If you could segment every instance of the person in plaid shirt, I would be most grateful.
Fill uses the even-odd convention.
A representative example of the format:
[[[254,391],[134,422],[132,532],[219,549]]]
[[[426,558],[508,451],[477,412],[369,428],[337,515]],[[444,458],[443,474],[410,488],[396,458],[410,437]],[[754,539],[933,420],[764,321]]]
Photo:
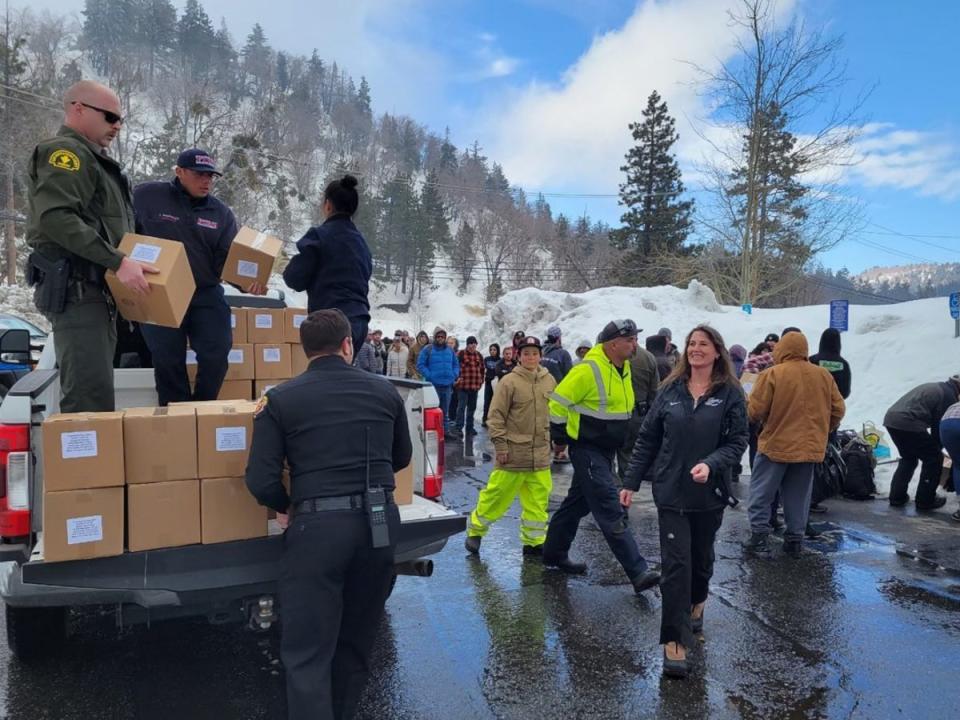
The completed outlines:
[[[477,435],[474,425],[477,400],[479,391],[484,385],[485,370],[483,355],[477,350],[478,342],[477,337],[471,336],[467,338],[466,348],[457,355],[460,365],[460,375],[457,381],[456,388],[458,399],[454,436],[461,437],[466,424],[466,435]]]

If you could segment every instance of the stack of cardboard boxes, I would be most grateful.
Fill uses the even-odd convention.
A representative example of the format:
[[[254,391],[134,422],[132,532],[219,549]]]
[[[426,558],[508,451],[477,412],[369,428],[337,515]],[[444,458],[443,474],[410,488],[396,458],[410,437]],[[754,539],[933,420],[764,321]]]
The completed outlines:
[[[306,357],[300,343],[299,328],[307,314],[307,310],[298,308],[275,309],[233,308],[231,319],[233,334],[233,344],[229,357],[228,371],[218,399],[223,400],[250,400],[259,398],[265,391],[302,373],[307,367]],[[197,365],[196,354],[191,350],[187,350],[187,367],[191,382],[195,381]]]
[[[47,561],[74,560],[122,554],[125,545],[131,551],[231,541],[267,535],[267,510],[256,502],[245,486],[244,475],[252,436],[253,402],[212,402],[175,405],[165,408],[139,408],[113,413],[83,413],[51,416],[43,425],[44,499],[44,556]]]

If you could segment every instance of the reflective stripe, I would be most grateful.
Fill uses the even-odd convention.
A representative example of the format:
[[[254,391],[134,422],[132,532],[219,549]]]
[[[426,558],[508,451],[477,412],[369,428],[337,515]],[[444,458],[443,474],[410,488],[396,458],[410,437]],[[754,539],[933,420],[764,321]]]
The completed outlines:
[[[576,404],[572,409],[580,414],[602,420],[629,420],[632,416],[630,412],[620,413],[615,413],[593,410]]]
[[[534,528],[547,528],[547,521],[543,521],[521,520],[521,526],[529,527]]]
[[[479,527],[488,528],[492,523],[492,521],[474,512],[471,517],[471,521],[472,520],[476,519]]]
[[[560,395],[555,392],[551,392],[550,399],[554,401],[563,406],[570,408],[574,407],[574,403],[570,400]]]
[[[596,362],[592,360],[585,360],[585,363],[590,366],[593,372],[596,386],[599,398],[598,409],[601,413],[605,412],[608,402],[605,386],[600,369]]]
[[[547,532],[545,529],[537,530],[522,528],[521,533],[522,537],[531,538],[545,537]]]
[[[567,420],[567,417],[563,416],[554,415],[550,415],[550,422],[554,424],[566,424]]]

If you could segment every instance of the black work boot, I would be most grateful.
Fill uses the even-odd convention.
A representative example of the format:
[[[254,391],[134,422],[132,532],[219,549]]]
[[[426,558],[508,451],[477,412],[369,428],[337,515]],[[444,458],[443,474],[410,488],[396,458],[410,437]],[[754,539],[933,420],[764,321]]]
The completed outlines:
[[[750,538],[742,544],[743,549],[757,554],[770,552],[768,534],[762,533],[752,532]]]
[[[555,557],[544,554],[543,559],[544,565],[550,567],[554,567],[568,574],[584,574],[587,570],[587,564],[573,561],[566,555]]]
[[[938,495],[934,499],[933,503],[928,505],[924,504],[916,503],[916,509],[919,511],[932,511],[944,506],[947,501],[947,497]]]
[[[659,573],[648,569],[647,571],[631,579],[631,582],[637,595],[641,595],[645,591],[653,588],[660,584],[661,577]]]
[[[479,554],[481,543],[481,536],[467,536],[464,544],[467,551],[473,554]]]
[[[798,539],[786,539],[783,544],[783,551],[788,556],[795,559],[800,558],[802,553],[802,540]]]
[[[542,557],[543,552],[542,549],[542,545],[522,545],[522,553],[524,557]]]

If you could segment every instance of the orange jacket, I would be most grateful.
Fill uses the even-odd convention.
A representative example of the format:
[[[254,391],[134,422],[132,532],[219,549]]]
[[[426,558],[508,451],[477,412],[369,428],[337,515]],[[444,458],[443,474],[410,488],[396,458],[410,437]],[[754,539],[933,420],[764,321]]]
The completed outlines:
[[[760,374],[750,395],[748,413],[750,421],[764,424],[759,437],[758,450],[773,461],[783,463],[818,463],[824,460],[829,432],[838,428],[845,412],[845,404],[830,373],[825,369],[808,362],[808,344],[804,334],[792,331],[784,336],[774,350],[775,365]]]

